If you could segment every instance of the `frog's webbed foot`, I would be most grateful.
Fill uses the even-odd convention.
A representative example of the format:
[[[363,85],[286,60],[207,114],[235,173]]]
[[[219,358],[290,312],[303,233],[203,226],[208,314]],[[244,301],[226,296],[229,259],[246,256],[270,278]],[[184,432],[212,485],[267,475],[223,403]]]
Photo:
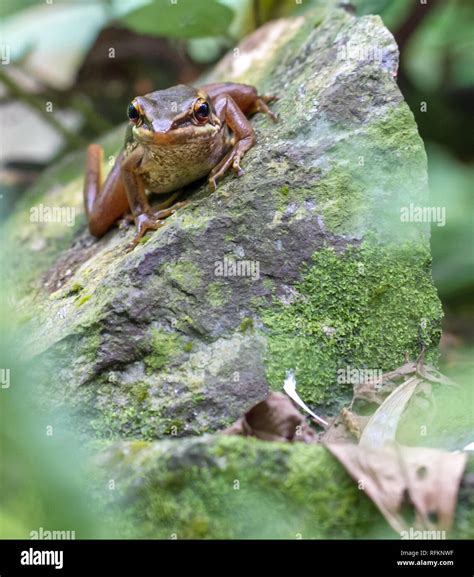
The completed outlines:
[[[176,212],[176,210],[188,205],[190,201],[181,201],[183,202],[178,202],[168,208],[154,212],[150,214],[145,213],[138,215],[135,221],[136,222],[137,232],[134,238],[127,248],[127,252],[133,250],[141,240],[146,233],[151,230],[156,230],[160,228],[164,225],[164,220]]]
[[[274,95],[265,95],[263,96],[258,96],[255,101],[255,112],[260,112],[265,114],[271,118],[276,123],[278,119],[278,115],[273,112],[268,106],[269,103],[276,101],[280,98]]]
[[[137,216],[135,220],[136,228],[137,231],[135,236],[131,242],[127,247],[126,251],[129,252],[134,249],[148,231],[155,230],[161,227],[164,223],[156,219],[155,215],[151,215],[143,213]]]

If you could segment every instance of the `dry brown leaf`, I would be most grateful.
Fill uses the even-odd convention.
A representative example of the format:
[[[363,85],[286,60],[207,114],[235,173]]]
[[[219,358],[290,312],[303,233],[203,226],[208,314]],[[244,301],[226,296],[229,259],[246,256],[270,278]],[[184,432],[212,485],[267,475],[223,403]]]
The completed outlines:
[[[411,527],[402,515],[402,507],[412,504],[416,513],[415,521],[411,522],[415,529],[440,530],[448,530],[452,524],[459,486],[467,458],[466,453],[451,453],[429,448],[405,447],[395,444],[380,448],[370,448],[347,444],[326,444],[327,448],[341,463],[379,509],[393,529],[398,532],[407,530]]]
[[[353,399],[351,404],[351,408],[355,402],[359,400],[367,402],[367,403],[380,405],[388,394],[386,387],[382,390],[377,383],[369,380],[354,385]]]
[[[270,441],[294,441],[317,442],[317,434],[313,431],[288,397],[279,393],[271,393],[266,399],[256,404],[235,423],[222,433],[257,437],[257,438]]]
[[[459,487],[467,459],[466,453],[449,453],[439,450],[433,453],[433,449],[427,449],[402,447],[402,456],[406,465],[406,473],[410,491],[410,497],[425,526],[429,528],[432,525],[442,530],[448,530],[452,523]],[[431,478],[427,484],[426,480],[431,472]]]
[[[381,446],[386,442],[390,442],[395,440],[398,424],[409,403],[413,410],[432,415],[436,412],[435,400],[432,391],[432,383],[456,386],[456,384],[443,375],[432,366],[424,364],[424,357],[422,353],[415,363],[408,361],[400,367],[392,371],[385,373],[379,378],[373,378],[354,384],[353,398],[348,408],[343,408],[339,415],[332,420],[323,437],[324,442],[354,442],[354,438],[361,438],[361,443],[373,446]],[[357,401],[362,401],[380,406],[372,417],[358,415],[354,407]]]
[[[369,380],[355,386],[353,399],[349,409],[343,408],[338,416],[333,420],[322,438],[326,443],[333,442],[353,442],[354,437],[360,440],[361,445],[374,446],[383,446],[386,442],[390,442],[395,440],[398,423],[405,408],[417,387],[422,381],[414,375],[397,387],[391,379],[395,374],[402,376],[415,373],[416,369],[414,363],[407,363],[398,370],[387,374],[391,378],[386,382],[387,386],[382,394],[379,390],[375,381]],[[371,416],[362,416],[351,410],[356,398],[362,399],[380,404],[376,412]],[[387,397],[387,388],[392,391]]]
[[[382,447],[387,443],[395,441],[399,421],[404,410],[408,402],[414,393],[417,387],[422,381],[417,377],[413,376],[407,380],[394,391],[389,396],[377,410],[366,425],[360,438],[359,445],[367,447]]]
[[[341,417],[349,432],[354,435],[358,439],[360,439],[362,432],[370,419],[367,417],[357,415],[347,409],[343,408],[341,412]]]
[[[420,376],[426,380],[435,383],[440,383],[445,385],[458,387],[458,385],[450,379],[442,374],[437,369],[430,365],[421,364],[417,367],[417,371]]]
[[[415,362],[408,362],[392,371],[383,374],[380,379],[368,379],[360,383],[354,384],[353,398],[351,406],[358,400],[362,400],[371,403],[382,404],[387,396],[400,385],[400,381],[409,375],[414,375],[417,370],[417,366]]]
[[[358,400],[360,400],[380,405],[390,393],[394,390],[404,381],[406,377],[415,375],[428,382],[444,384],[450,386],[456,386],[456,384],[431,365],[424,364],[424,354],[421,354],[417,361],[408,361],[403,365],[392,371],[383,374],[380,379],[368,379],[360,383],[354,384],[353,398],[351,406]]]
[[[347,409],[343,408],[340,414],[331,422],[329,427],[321,438],[324,443],[356,443],[360,437],[363,430],[370,418],[369,416],[361,416],[354,413]]]

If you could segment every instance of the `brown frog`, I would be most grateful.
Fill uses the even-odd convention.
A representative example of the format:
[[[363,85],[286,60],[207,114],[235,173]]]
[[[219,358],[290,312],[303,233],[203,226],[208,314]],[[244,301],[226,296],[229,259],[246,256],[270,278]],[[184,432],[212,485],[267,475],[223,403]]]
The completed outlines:
[[[278,98],[274,96],[259,96],[254,86],[231,83],[208,84],[198,89],[183,84],[136,98],[128,105],[129,124],[125,144],[106,180],[101,187],[102,146],[95,144],[89,145],[84,190],[85,207],[91,233],[97,237],[104,235],[119,218],[131,212],[138,231],[131,245],[132,249],[147,231],[158,229],[164,220],[187,202],[175,202],[182,187],[207,175],[210,188],[214,191],[218,182],[231,167],[239,176],[243,172],[240,165],[241,158],[255,143],[255,133],[247,117],[256,112],[263,112],[276,121],[276,116],[267,105]],[[156,208],[151,207],[145,191],[161,194],[174,193]]]

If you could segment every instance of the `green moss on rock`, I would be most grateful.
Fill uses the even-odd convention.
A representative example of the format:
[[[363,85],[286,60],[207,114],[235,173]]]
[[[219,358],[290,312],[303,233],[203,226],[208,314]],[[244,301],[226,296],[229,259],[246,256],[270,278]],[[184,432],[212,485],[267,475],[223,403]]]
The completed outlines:
[[[185,343],[184,343],[183,347],[183,351],[187,353],[193,352],[192,351],[194,346],[192,341],[190,341]]]
[[[149,371],[157,371],[165,367],[170,361],[174,357],[180,353],[183,349],[182,337],[174,333],[152,329],[150,343],[151,352],[143,358],[146,366]]]
[[[395,106],[386,109],[379,118],[372,118],[370,124],[362,131],[336,142],[330,151],[333,161],[329,168],[323,172],[311,191],[311,196],[317,200],[323,214],[326,226],[335,232],[366,234],[370,231],[378,237],[379,242],[396,241],[400,238],[418,238],[428,233],[426,227],[401,223],[400,212],[402,207],[422,199],[426,202],[426,155],[411,111],[404,101]]]
[[[273,308],[262,311],[263,319],[269,333],[267,376],[273,389],[281,389],[287,370],[294,369],[299,393],[306,402],[317,404],[340,402],[351,394],[351,385],[337,382],[338,369],[349,367],[390,370],[404,363],[405,353],[415,359],[426,348],[429,360],[436,361],[442,311],[430,274],[430,254],[427,247],[413,242],[382,246],[366,241],[358,248],[349,248],[342,254],[337,254],[331,246],[318,251],[297,286],[298,296],[288,305],[276,299]]]
[[[320,446],[299,444],[266,443],[252,439],[222,436],[188,440],[154,443],[140,449],[131,460],[127,442],[111,449],[106,458],[105,469],[110,476],[110,463],[114,465],[113,473],[122,489],[110,505],[112,509],[121,510],[125,507],[127,519],[123,526],[116,529],[122,535],[126,529],[128,537],[170,538],[174,535],[178,538],[278,538],[287,539],[310,538],[351,538],[369,536],[385,536],[393,534],[370,501],[357,487],[340,465]]]
[[[173,263],[170,263],[164,266],[166,272],[172,280],[176,284],[185,291],[188,291],[199,287],[202,282],[201,273],[200,269],[192,262],[183,260],[180,260]]]
[[[245,317],[242,321],[239,327],[239,331],[242,333],[245,333],[254,329],[254,322],[253,318],[249,317]]]
[[[216,281],[209,284],[206,295],[207,300],[211,306],[215,307],[219,307],[223,306],[228,302],[231,295],[231,290],[222,282]]]
[[[80,306],[84,304],[88,301],[90,300],[92,295],[84,295],[84,296],[77,300],[76,305],[79,306]]]

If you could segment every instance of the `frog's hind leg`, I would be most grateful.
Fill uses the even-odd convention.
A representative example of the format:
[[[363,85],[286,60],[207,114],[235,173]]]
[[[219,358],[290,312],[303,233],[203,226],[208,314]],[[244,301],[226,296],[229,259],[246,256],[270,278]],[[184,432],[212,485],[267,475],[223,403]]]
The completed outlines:
[[[265,114],[271,118],[275,123],[278,119],[278,115],[273,112],[268,106],[269,103],[279,100],[277,96],[271,95],[263,96],[257,96],[254,101],[252,110],[250,108],[249,114],[256,112],[260,112]]]
[[[235,83],[216,83],[205,85],[200,89],[205,93],[214,101],[222,96],[230,96],[243,113],[247,116],[260,112],[269,116],[272,120],[276,122],[278,118],[276,114],[268,107],[268,104],[278,100],[278,97],[274,95],[259,95],[255,87],[250,85]]]
[[[122,155],[119,155],[105,182],[101,186],[101,178],[103,154],[101,145],[93,144],[87,148],[86,172],[84,186],[84,202],[90,233],[97,237],[101,237],[110,229],[115,222],[129,210],[129,205],[123,184],[121,179],[120,170]]]

